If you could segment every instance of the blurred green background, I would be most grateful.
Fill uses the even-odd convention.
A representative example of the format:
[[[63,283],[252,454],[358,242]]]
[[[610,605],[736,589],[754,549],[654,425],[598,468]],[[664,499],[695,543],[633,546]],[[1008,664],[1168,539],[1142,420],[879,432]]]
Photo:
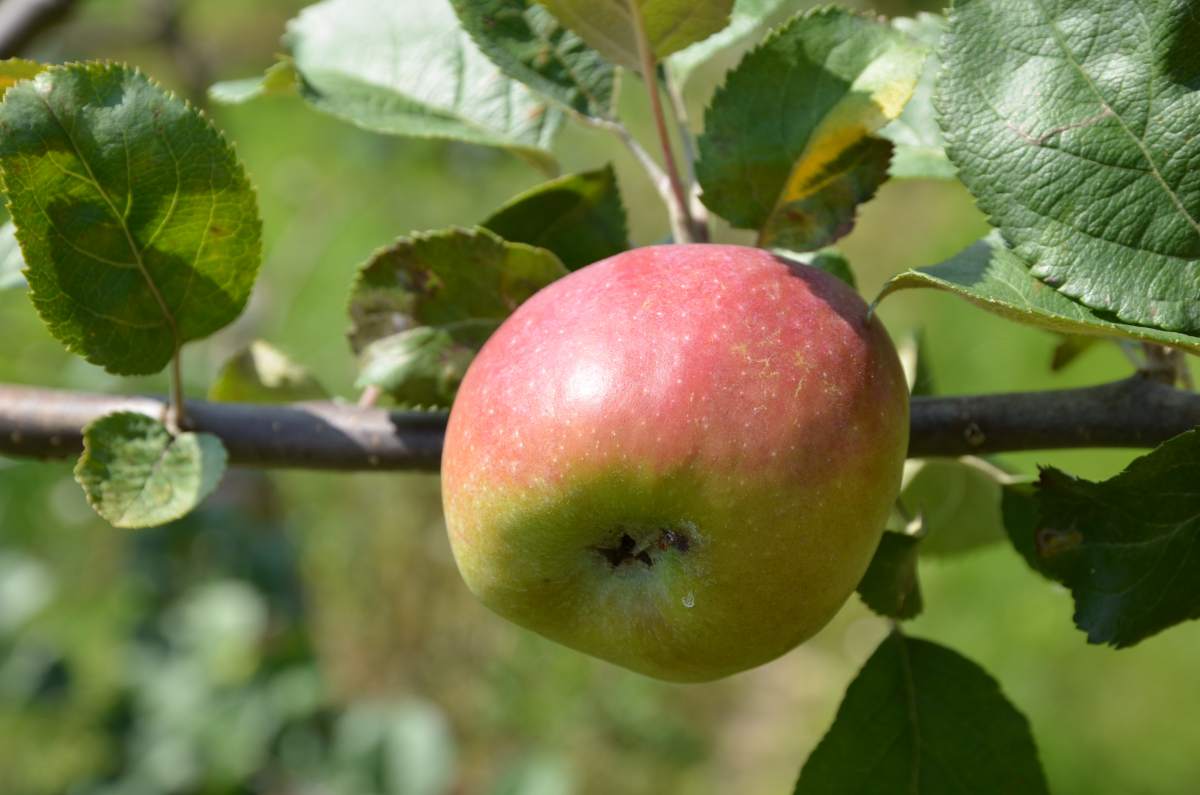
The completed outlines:
[[[0,791],[3,795],[213,793],[368,795],[632,793],[784,793],[833,717],[844,688],[888,628],[854,599],[818,638],[769,665],[709,686],[661,684],[560,648],[495,618],[471,598],[457,576],[442,527],[435,476],[232,472],[218,494],[194,515],[169,527],[136,533],[113,530],[90,512],[67,464],[0,460]],[[200,397],[226,357],[254,338],[264,338],[301,360],[338,394],[351,397],[355,366],[343,337],[344,302],[355,267],[375,248],[408,231],[474,223],[541,176],[513,157],[475,147],[373,136],[317,114],[296,100],[274,99],[210,112],[236,146],[260,192],[266,260],[250,309],[237,324],[187,352],[189,393]],[[1009,548],[1000,546],[922,565],[926,612],[911,629],[957,649],[988,668],[1031,721],[1055,793],[1192,793],[1200,780],[1200,730],[1189,720],[1200,706],[1200,625],[1189,623],[1122,652],[1088,646],[1072,627],[1069,595],[1032,574]],[[37,41],[27,55],[52,61],[88,58],[125,59],[199,102],[209,81],[255,74],[271,62],[284,24],[301,0],[85,0],[76,16]],[[1055,338],[993,318],[947,295],[906,292],[888,300],[881,313],[895,335],[923,328],[937,391],[961,393],[1083,385],[1124,376],[1131,367],[1114,345],[1097,346],[1060,374],[1048,368]],[[911,182],[886,186],[844,245],[868,296],[893,272],[937,261],[977,239],[986,227],[959,185]],[[0,380],[91,390],[163,392],[164,379],[117,379],[64,353],[41,327],[23,293],[0,292]],[[636,244],[663,239],[667,219],[652,189],[625,152],[601,132],[567,128],[556,149],[566,172],[616,161]],[[1014,455],[1004,460],[1025,472],[1047,462],[1091,478],[1109,477],[1133,457],[1126,451]],[[697,119],[732,55],[704,71],[688,98]],[[623,101],[636,130],[648,139],[641,93],[631,80]],[[895,0],[873,6],[889,14],[939,6]]]

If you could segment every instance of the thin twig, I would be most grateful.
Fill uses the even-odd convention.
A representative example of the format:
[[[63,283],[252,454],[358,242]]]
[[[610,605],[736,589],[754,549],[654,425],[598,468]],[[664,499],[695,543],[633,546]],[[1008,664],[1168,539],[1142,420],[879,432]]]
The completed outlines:
[[[656,129],[663,153],[665,170],[670,186],[674,209],[671,215],[675,241],[681,243],[695,242],[696,236],[688,192],[683,183],[672,146],[656,75],[657,63],[648,41],[640,9],[636,0],[627,0],[640,58],[643,82],[648,92]]]
[[[690,127],[689,118],[684,98],[678,84],[672,77],[669,69],[661,69],[662,83],[668,96],[678,132],[678,136],[683,149],[687,179],[689,185],[693,186],[697,183],[695,168],[697,153],[695,141]]]
[[[170,374],[170,411],[168,415],[168,425],[175,430],[181,430],[189,427],[185,399],[182,371],[182,346],[177,344],[171,363]]]
[[[954,457],[1011,451],[1083,448],[1149,448],[1200,425],[1200,396],[1140,375],[1117,382],[1083,389],[957,397],[914,398],[911,412],[910,457]],[[233,463],[243,466],[324,470],[437,470],[447,414],[366,409],[326,401],[275,406],[188,401],[191,429],[212,433],[222,439]],[[161,398],[107,396],[13,385],[0,385],[0,455],[41,458],[69,458],[82,450],[81,428],[112,411],[133,411],[160,418],[167,402]]]

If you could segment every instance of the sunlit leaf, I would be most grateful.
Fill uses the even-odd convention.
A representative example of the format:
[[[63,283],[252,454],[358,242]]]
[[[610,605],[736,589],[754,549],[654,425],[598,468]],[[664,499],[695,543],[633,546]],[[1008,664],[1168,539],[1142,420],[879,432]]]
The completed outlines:
[[[991,312],[1022,323],[1061,333],[1125,338],[1183,349],[1200,354],[1200,338],[1185,334],[1168,332],[1113,321],[1104,314],[1090,309],[1049,287],[1034,277],[1024,263],[994,234],[943,263],[899,274],[885,286],[878,300],[899,290],[914,288],[931,288],[953,293]]]
[[[227,456],[221,441],[213,435],[204,433],[181,433],[174,435],[162,422],[138,413],[120,412],[104,416],[84,429],[84,451],[75,469],[75,477],[83,487],[91,506],[116,528],[138,528],[158,526],[186,515],[216,488],[224,472]]]
[[[892,144],[873,135],[900,114],[917,82],[927,52],[920,43],[882,22],[838,8],[824,8],[796,17],[775,31],[731,72],[706,114],[697,170],[705,205],[737,227],[759,230],[759,245],[805,251],[826,246],[851,230],[858,205],[871,197],[886,178]]]
[[[306,8],[289,23],[285,40],[299,74],[301,95],[315,107],[372,131],[403,136],[443,138],[508,149],[548,171],[555,164],[548,148],[561,122],[561,113],[519,82],[508,77],[482,53],[461,26],[449,0],[396,0],[382,4],[374,0],[326,0]]]
[[[260,225],[255,196],[231,147],[201,114],[131,68],[117,65],[74,64],[50,68],[8,90],[0,109],[0,164],[34,305],[54,336],[69,349],[117,374],[140,374],[160,371],[181,344],[207,336],[239,316],[248,298],[260,263]]]
[[[979,205],[1035,276],[1065,294],[1120,321],[1174,331],[1200,333],[1200,67],[1200,14],[1191,0],[1131,3],[1126,0],[959,0],[940,51],[944,65],[937,100],[950,156]]]

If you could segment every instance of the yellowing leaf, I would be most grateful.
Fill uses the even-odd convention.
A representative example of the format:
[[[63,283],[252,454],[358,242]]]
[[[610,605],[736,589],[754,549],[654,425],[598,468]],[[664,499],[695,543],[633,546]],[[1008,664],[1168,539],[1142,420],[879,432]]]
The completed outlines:
[[[811,250],[828,245],[851,230],[857,206],[871,197],[886,178],[892,144],[874,135],[899,115],[915,89],[927,54],[924,44],[879,21],[841,9],[827,8],[794,17],[744,58],[715,97],[706,117],[698,173],[706,206],[738,227],[759,230],[759,246]]]

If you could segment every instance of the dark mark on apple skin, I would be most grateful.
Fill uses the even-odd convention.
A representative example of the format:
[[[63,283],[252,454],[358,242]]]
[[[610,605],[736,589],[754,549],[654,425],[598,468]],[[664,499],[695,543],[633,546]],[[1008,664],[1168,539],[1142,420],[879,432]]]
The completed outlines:
[[[613,569],[638,561],[651,569],[654,565],[654,559],[649,552],[653,547],[663,552],[672,548],[682,553],[686,553],[690,547],[690,541],[687,535],[675,529],[663,528],[653,542],[640,549],[636,540],[629,532],[623,531],[616,545],[612,547],[593,547],[593,549],[605,559]]]

